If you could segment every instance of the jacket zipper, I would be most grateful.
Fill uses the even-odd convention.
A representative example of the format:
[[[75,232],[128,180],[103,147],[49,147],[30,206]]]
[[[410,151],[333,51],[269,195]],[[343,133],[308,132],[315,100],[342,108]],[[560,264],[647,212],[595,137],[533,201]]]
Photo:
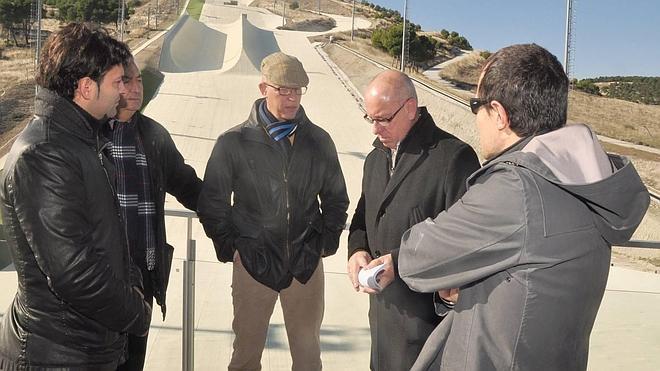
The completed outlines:
[[[103,169],[107,182],[110,187],[115,203],[116,212],[121,224],[123,232],[126,248],[126,252],[128,255],[129,263],[126,267],[127,278],[128,278],[130,283],[130,262],[132,259],[131,251],[128,237],[124,221],[121,214],[120,207],[115,187],[112,183],[109,175],[105,166],[103,162],[103,152],[108,146],[111,142],[105,142],[99,149],[99,140],[97,134],[97,149],[98,147],[97,155],[99,159],[102,170]]]
[[[291,262],[290,261],[291,257],[290,236],[290,211],[289,192],[287,172],[287,165],[286,163],[283,171],[284,181],[285,194],[286,216],[286,233],[285,250],[287,258],[287,263],[290,267]]]

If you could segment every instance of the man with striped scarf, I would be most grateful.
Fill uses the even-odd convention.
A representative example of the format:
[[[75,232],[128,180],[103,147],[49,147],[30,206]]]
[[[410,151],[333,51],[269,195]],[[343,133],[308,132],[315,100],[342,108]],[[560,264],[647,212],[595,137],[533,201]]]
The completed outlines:
[[[161,308],[164,318],[166,310],[165,297],[174,248],[166,243],[164,216],[165,192],[169,193],[188,209],[196,210],[201,181],[193,168],[185,163],[183,158],[166,129],[155,121],[139,112],[143,101],[143,89],[141,72],[132,58],[125,68],[123,80],[126,88],[120,100],[117,116],[102,128],[102,134],[110,141],[106,150],[114,165],[114,182],[119,204],[120,213],[126,229],[132,259],[141,269],[144,285],[145,300],[152,304],[154,297]],[[120,366],[118,370],[142,370],[146,351],[147,337],[128,336],[128,361]]]

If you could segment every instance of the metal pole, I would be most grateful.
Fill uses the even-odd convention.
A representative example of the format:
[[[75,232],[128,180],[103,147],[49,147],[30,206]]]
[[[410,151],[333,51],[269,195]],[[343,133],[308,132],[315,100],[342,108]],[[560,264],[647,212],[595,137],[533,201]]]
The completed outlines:
[[[566,75],[570,78],[569,73],[570,75],[570,62],[572,43],[571,41],[572,37],[572,0],[567,0],[566,5],[567,3],[566,20],[565,41],[565,45],[564,66]]]
[[[155,23],[155,28],[158,29],[158,25],[159,7],[159,0],[156,0],[156,6]]]
[[[42,0],[37,0],[37,37],[36,44],[35,67],[38,68],[40,60],[41,42],[42,42],[41,38],[42,24]],[[39,88],[38,84],[35,84],[35,97],[38,92]]]
[[[405,66],[405,61],[406,39],[406,27],[407,5],[407,0],[405,0],[404,3],[403,24],[402,44],[401,65],[400,71],[404,72]]]
[[[120,0],[121,2],[121,4],[120,9],[121,7],[120,14],[120,39],[123,43],[124,29],[125,9],[125,0]]]
[[[317,1],[318,7],[318,14],[321,15],[321,13],[320,0]]]
[[[286,8],[286,4],[287,3],[283,2],[283,6],[282,23],[282,27],[286,26],[285,25],[285,18]]]
[[[183,313],[182,352],[182,371],[194,371],[194,329],[195,307],[195,271],[196,249],[196,241],[191,238],[192,234],[192,217],[187,217],[188,227],[188,235],[187,255],[186,259],[183,263]]]
[[[352,20],[351,37],[351,41],[355,40],[354,39],[355,18],[355,0],[353,0],[352,7]]]

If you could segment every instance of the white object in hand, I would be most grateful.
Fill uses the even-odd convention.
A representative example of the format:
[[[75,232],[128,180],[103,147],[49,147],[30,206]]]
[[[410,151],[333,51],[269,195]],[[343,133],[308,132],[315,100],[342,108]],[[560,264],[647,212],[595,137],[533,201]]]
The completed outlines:
[[[383,290],[379,284],[378,279],[379,274],[384,270],[385,263],[379,265],[369,269],[361,269],[358,274],[358,279],[361,286],[370,288],[378,291]]]

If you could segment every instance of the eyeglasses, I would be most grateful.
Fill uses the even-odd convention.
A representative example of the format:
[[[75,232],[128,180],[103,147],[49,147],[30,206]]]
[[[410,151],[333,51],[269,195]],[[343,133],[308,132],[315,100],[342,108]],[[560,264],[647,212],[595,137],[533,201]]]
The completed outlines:
[[[303,95],[307,92],[307,87],[299,87],[295,88],[285,87],[279,87],[266,83],[265,85],[269,86],[277,91],[279,95],[284,96],[289,96],[293,94],[298,95]]]
[[[369,124],[374,124],[378,123],[380,125],[384,127],[387,127],[396,116],[403,108],[410,98],[407,98],[403,103],[389,118],[374,118],[370,117],[366,112],[363,117]]]
[[[470,108],[473,114],[477,114],[480,107],[490,102],[489,100],[478,98],[470,98],[469,102]]]

